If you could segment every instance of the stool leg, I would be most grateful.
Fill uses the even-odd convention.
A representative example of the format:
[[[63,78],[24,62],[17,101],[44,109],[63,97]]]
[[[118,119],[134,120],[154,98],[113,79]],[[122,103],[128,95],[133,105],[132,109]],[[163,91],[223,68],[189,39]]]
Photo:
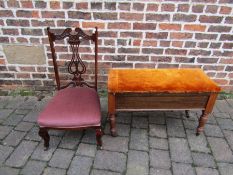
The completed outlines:
[[[117,136],[116,127],[116,106],[115,102],[116,104],[116,99],[115,94],[111,93],[108,93],[108,117],[110,121],[110,130],[111,134],[113,137]]]
[[[202,111],[202,114],[200,118],[199,119],[199,124],[196,132],[196,136],[200,135],[201,132],[203,132],[205,123],[207,122],[208,118],[208,113],[206,111]]]
[[[116,119],[115,114],[111,114],[109,115],[110,121],[110,131],[112,136],[115,137],[117,136],[116,127]]]
[[[189,118],[190,117],[188,111],[189,110],[185,110],[186,119],[187,118]]]

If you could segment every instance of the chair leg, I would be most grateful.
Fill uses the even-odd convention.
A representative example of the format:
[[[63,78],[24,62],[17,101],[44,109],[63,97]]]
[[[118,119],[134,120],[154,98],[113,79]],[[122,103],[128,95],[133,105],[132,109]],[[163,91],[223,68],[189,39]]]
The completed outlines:
[[[48,130],[45,128],[40,128],[39,131],[39,136],[44,140],[44,144],[45,150],[44,148],[45,151],[48,150],[49,146],[50,137],[48,133]]]
[[[103,133],[101,127],[100,127],[96,129],[96,137],[97,145],[97,149],[102,149],[102,137]]]

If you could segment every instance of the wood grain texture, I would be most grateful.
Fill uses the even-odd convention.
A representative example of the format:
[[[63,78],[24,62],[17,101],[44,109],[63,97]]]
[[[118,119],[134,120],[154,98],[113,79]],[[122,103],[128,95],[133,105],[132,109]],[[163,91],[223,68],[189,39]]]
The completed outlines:
[[[162,95],[154,94],[140,94],[140,97],[135,94],[116,94],[116,109],[169,109],[175,109],[173,110],[180,109],[191,109],[193,108],[197,109],[201,109],[205,108],[206,105],[208,100],[208,95],[204,94],[191,94],[193,95],[187,94],[160,94]]]

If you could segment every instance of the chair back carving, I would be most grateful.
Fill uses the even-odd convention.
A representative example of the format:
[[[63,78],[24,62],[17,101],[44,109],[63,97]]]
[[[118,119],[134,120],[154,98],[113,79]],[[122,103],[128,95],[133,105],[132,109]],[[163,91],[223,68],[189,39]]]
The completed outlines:
[[[86,86],[97,89],[97,73],[98,51],[98,31],[96,26],[95,31],[92,35],[87,35],[87,34],[83,32],[83,30],[79,28],[75,28],[74,31],[70,28],[67,28],[59,35],[56,34],[51,32],[49,26],[47,29],[50,46],[52,55],[53,62],[56,81],[58,90],[63,89],[71,85],[76,86]],[[61,86],[60,78],[58,70],[58,67],[56,55],[56,51],[54,46],[56,40],[62,40],[67,38],[67,42],[70,46],[72,54],[70,61],[68,65],[68,73],[72,75],[72,81],[67,84],[63,86]],[[95,79],[94,86],[89,84],[90,83],[85,82],[82,76],[86,71],[86,66],[80,57],[79,50],[80,43],[84,41],[93,41],[95,45],[95,63],[94,61],[95,67]]]

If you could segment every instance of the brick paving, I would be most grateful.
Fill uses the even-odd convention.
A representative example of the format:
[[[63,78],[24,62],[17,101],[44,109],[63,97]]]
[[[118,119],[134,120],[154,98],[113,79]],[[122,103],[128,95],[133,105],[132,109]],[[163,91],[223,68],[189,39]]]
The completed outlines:
[[[188,119],[184,117],[184,112],[146,112],[118,113],[117,120],[118,137],[111,137],[109,133],[109,125],[106,120],[107,108],[107,102],[105,98],[101,99],[103,118],[103,123],[105,134],[103,137],[103,150],[96,150],[95,135],[94,130],[78,131],[50,131],[51,139],[50,149],[44,152],[42,141],[38,135],[38,127],[36,123],[36,119],[38,114],[44,106],[48,102],[49,98],[45,98],[39,101],[34,97],[6,97],[2,96],[0,99],[0,175],[14,175],[18,174],[41,175],[62,175],[66,174],[85,175],[210,175],[233,175],[233,100],[218,100],[210,119],[206,125],[205,132],[198,137],[195,136],[195,130],[200,112],[191,111]]]

